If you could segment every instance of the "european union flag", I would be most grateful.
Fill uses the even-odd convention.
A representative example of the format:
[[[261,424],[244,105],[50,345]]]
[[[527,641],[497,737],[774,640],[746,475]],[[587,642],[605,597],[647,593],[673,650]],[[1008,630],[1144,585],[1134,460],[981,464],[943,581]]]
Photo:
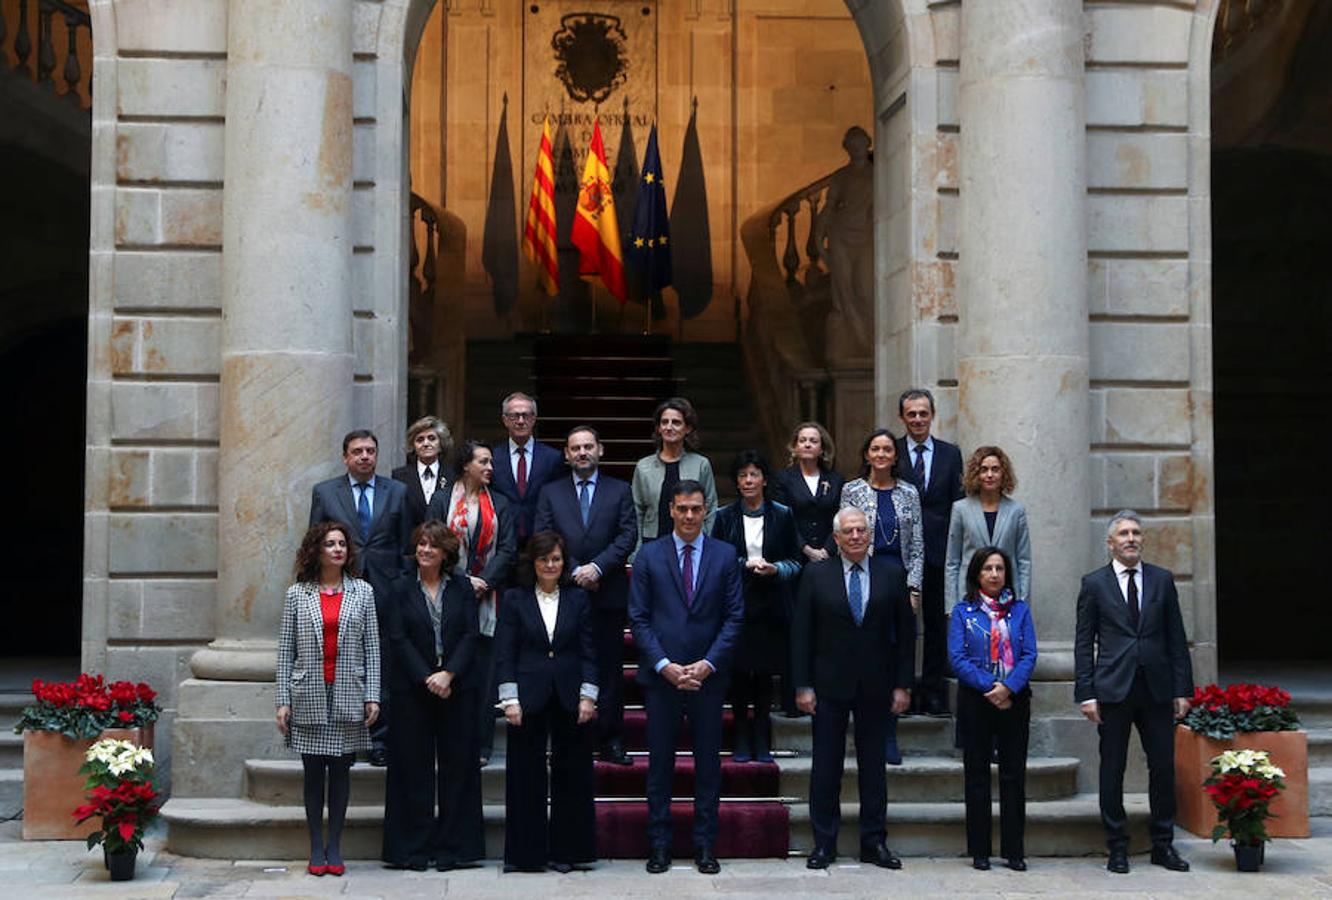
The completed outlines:
[[[625,250],[625,262],[633,269],[636,284],[646,296],[653,295],[672,283],[672,264],[667,205],[655,123],[650,131],[636,197],[634,221]]]

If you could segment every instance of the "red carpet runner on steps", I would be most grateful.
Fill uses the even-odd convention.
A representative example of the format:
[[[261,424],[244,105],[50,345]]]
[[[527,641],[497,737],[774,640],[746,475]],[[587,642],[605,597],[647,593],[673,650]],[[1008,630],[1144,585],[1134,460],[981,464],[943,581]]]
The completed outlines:
[[[789,844],[789,811],[779,799],[779,771],[776,763],[736,763],[723,755],[719,833],[715,850],[719,857],[743,858],[786,857]],[[647,755],[635,753],[632,768],[596,761],[597,845],[601,858],[644,858],[648,855],[646,791]],[[677,755],[673,792],[672,815],[674,821],[673,856],[690,859],[694,851],[692,840],[694,765],[690,755]],[[624,742],[629,752],[646,751],[646,717],[642,707],[642,690],[633,679],[638,660],[630,635],[626,632],[624,676],[626,680]],[[724,714],[723,747],[734,746],[730,708]],[[681,727],[680,750],[690,749],[687,721]]]

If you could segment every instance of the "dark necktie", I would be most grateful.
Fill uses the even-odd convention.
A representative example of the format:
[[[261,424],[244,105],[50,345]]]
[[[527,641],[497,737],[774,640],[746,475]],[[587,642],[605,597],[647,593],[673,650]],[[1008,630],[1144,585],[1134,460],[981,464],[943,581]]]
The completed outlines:
[[[527,486],[527,475],[528,473],[525,455],[525,447],[518,447],[517,452],[519,457],[516,478],[517,491],[520,497],[524,496]]]
[[[582,523],[585,528],[588,523],[590,508],[590,481],[585,479],[579,481],[579,504]]]
[[[1132,628],[1135,632],[1139,630],[1140,618],[1139,593],[1135,578],[1136,569],[1131,568],[1126,570],[1127,578],[1127,597],[1129,621]]]
[[[858,626],[863,623],[864,607],[861,577],[862,568],[860,563],[855,563],[851,568],[849,579],[848,598],[853,618]]]
[[[685,544],[682,573],[686,605],[692,609],[694,593],[694,571],[692,559],[693,548],[692,544]]]
[[[360,530],[361,542],[364,546],[368,539],[372,517],[372,513],[367,491],[370,486],[368,482],[360,482],[356,485],[359,489],[359,497],[357,507],[358,522]]]
[[[913,473],[917,484],[922,494],[926,487],[926,472],[924,462],[925,445],[921,444],[915,447],[916,457],[913,468]]]
[[[427,467],[424,471],[423,476],[424,480],[429,481],[433,479],[434,475],[431,467],[427,465]]]

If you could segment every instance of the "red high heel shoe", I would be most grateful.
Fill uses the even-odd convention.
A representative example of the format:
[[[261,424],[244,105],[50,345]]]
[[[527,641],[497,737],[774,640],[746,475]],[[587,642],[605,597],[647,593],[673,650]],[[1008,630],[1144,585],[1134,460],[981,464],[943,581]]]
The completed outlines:
[[[346,868],[344,864],[338,864],[336,865],[330,864],[326,866],[326,871],[329,875],[336,876],[342,876],[345,872]]]
[[[330,867],[326,865],[316,865],[312,863],[307,865],[307,873],[314,876],[324,876]]]

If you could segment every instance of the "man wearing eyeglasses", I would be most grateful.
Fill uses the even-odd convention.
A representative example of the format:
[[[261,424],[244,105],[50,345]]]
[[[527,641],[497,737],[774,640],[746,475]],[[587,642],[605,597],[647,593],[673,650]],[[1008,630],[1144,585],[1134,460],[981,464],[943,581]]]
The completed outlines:
[[[493,489],[509,500],[517,510],[517,537],[520,550],[533,532],[538,499],[542,486],[561,474],[563,461],[560,452],[535,440],[534,433],[537,420],[537,405],[535,399],[523,392],[513,392],[504,398],[501,405],[502,421],[508,434],[508,439],[492,447],[495,463]]]

